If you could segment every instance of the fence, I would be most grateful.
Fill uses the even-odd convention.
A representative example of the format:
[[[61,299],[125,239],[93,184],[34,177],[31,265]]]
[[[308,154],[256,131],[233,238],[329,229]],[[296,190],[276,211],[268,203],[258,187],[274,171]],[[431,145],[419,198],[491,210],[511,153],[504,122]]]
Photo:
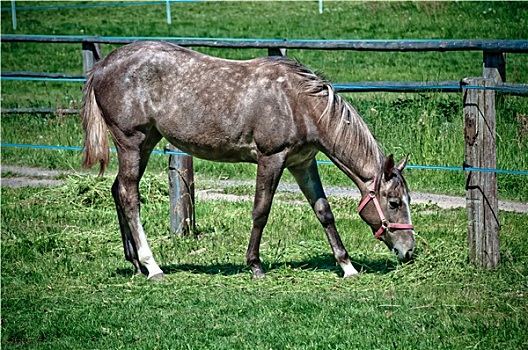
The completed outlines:
[[[500,77],[495,88],[504,92],[521,95],[528,96],[528,84],[506,84],[506,68],[505,53],[528,53],[528,40],[522,40],[305,40],[271,39],[203,38],[145,37],[106,37],[72,36],[20,35],[1,35],[2,42],[64,43],[81,44],[83,52],[83,71],[101,56],[100,49],[100,44],[128,44],[136,41],[153,40],[160,40],[172,42],[181,46],[190,47],[205,47],[246,49],[254,48],[267,49],[270,55],[284,54],[287,49],[322,50],[343,50],[385,52],[414,52],[435,51],[439,52],[456,51],[483,51],[483,77],[490,78]],[[412,92],[432,90],[446,92],[461,92],[461,86],[459,81],[442,81],[429,83],[417,82],[359,82],[352,84],[335,84],[335,88],[340,92],[386,91],[391,92]],[[33,80],[76,81],[82,80],[82,76],[76,75],[24,72],[2,72],[2,79]]]
[[[141,1],[118,3],[103,3],[81,4],[77,4],[34,6],[30,6],[16,7],[15,0],[11,0],[11,7],[2,8],[2,11],[10,11],[12,14],[12,21],[13,29],[17,29],[17,17],[16,12],[26,10],[39,10],[62,9],[72,9],[89,8],[114,7],[133,6],[156,5],[164,5],[166,8],[167,23],[171,25],[171,3],[180,2],[203,1],[201,0],[175,0],[153,1]],[[321,3],[320,7],[322,11],[322,0],[319,0]]]
[[[175,0],[153,1],[143,1],[125,2],[103,3],[79,4],[68,4],[37,6],[25,6],[17,8],[15,0],[11,0],[11,7],[4,7],[0,9],[3,11],[10,11],[12,15],[12,23],[13,29],[17,30],[17,11],[32,10],[68,9],[112,7],[155,5],[164,5],[166,9],[167,24],[172,24],[171,3],[186,2],[203,1],[205,0]],[[318,0],[319,13],[323,13],[323,0]],[[268,0],[259,0],[263,2]]]
[[[140,37],[38,36],[34,35],[1,35],[2,42],[67,43],[82,45],[83,72],[87,71],[95,61],[101,58],[100,44],[125,44],[145,40],[165,40],[182,46],[228,48],[266,48],[269,55],[285,55],[287,49],[418,52],[427,51],[483,51],[483,73],[481,78],[470,78],[459,81],[445,81],[433,83],[411,82],[370,82],[335,84],[335,89],[339,92],[379,91],[400,92],[435,91],[450,92],[462,92],[464,100],[465,145],[466,160],[462,169],[466,171],[466,198],[468,218],[468,235],[469,257],[477,265],[484,268],[495,268],[501,259],[499,253],[497,179],[495,140],[495,92],[528,96],[528,84],[506,84],[506,53],[528,53],[528,41],[524,40],[291,40],[263,39],[259,40],[198,38]],[[169,164],[171,199],[171,231],[188,232],[193,224],[192,158],[172,148],[167,153],[171,154]],[[83,76],[27,72],[2,72],[2,79],[83,81]],[[31,109],[2,110],[2,113],[27,112]],[[50,110],[35,110],[32,112],[50,112]],[[75,114],[75,110],[61,111]],[[528,172],[515,172],[526,176]],[[179,202],[177,198],[183,198],[185,202]]]

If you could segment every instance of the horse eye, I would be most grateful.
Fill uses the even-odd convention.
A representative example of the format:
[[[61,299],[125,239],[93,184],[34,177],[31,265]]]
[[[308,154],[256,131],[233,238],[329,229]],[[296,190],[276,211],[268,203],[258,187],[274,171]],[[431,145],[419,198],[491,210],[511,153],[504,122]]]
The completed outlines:
[[[390,200],[389,198],[389,203],[390,209],[395,209],[399,208],[400,204],[400,200],[397,198],[391,198]]]

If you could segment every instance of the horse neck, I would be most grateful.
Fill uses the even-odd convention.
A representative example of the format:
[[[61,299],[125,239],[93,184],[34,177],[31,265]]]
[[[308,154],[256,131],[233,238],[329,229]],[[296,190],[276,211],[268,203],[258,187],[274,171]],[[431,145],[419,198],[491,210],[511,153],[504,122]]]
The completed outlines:
[[[374,137],[355,109],[347,102],[342,99],[339,95],[335,94],[333,100],[329,99],[329,104],[319,119],[319,128],[323,137],[321,138],[322,150],[347,176],[353,180],[364,196],[368,191],[368,186],[379,173],[385,157]]]

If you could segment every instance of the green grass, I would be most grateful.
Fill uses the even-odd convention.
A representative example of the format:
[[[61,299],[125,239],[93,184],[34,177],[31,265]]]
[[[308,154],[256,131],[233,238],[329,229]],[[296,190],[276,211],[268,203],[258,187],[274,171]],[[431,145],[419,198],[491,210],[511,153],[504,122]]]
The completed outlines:
[[[152,156],[146,179],[141,183],[143,223],[158,262],[166,272],[166,280],[155,284],[133,275],[132,267],[123,257],[118,224],[110,191],[112,178],[71,177],[63,187],[32,189],[1,189],[2,348],[14,349],[355,349],[432,348],[436,349],[527,348],[528,307],[526,214],[501,213],[501,266],[495,271],[481,271],[467,263],[467,218],[464,209],[442,210],[435,206],[412,206],[413,222],[417,228],[418,255],[414,265],[398,265],[389,251],[378,243],[356,213],[357,204],[345,199],[331,199],[338,227],[356,268],[364,271],[358,279],[342,280],[323,232],[309,206],[289,203],[299,196],[282,193],[273,208],[263,239],[261,254],[268,278],[253,283],[244,258],[250,231],[251,202],[201,201],[197,207],[198,239],[182,238],[169,235],[166,174],[167,156]],[[164,6],[18,11],[18,30],[12,30],[10,12],[1,11],[1,33],[121,36],[167,36],[330,39],[527,39],[528,6],[521,2],[325,2],[322,16],[314,2],[209,2],[172,4],[173,25],[166,25]],[[463,160],[462,97],[457,94],[370,94],[345,95],[358,109],[385,150],[400,157],[411,151],[411,164],[448,165],[460,166]],[[385,53],[291,50],[287,54],[324,73],[334,82],[373,80],[452,80],[481,75],[482,53]],[[78,116],[2,115],[2,142],[81,146],[83,140]],[[81,74],[82,63],[79,45],[1,43],[1,71],[39,71]],[[505,97],[497,103],[498,167],[528,170],[527,98]],[[1,107],[79,107],[82,84],[19,82],[2,81]],[[53,169],[80,170],[81,155],[77,152],[2,148],[2,164],[30,165]],[[463,173],[409,170],[405,174],[411,189],[460,194],[465,190]],[[255,179],[255,166],[244,164],[223,164],[195,160],[197,187],[216,179]],[[500,197],[528,201],[528,183],[518,176],[498,176]],[[527,54],[507,57],[507,81],[522,83],[528,81]],[[203,52],[227,58],[245,58],[266,55],[266,50],[198,49]],[[325,165],[319,168],[325,185],[350,185],[350,181],[333,166]],[[242,185],[227,191],[236,194],[251,193],[249,187]],[[109,171],[116,171],[117,158],[114,153]],[[17,6],[42,4],[17,1]],[[2,7],[10,7],[10,1],[1,1]],[[105,55],[116,46],[105,46]],[[284,181],[293,181],[286,172]]]
[[[418,231],[418,254],[415,264],[399,266],[388,250],[377,242],[355,212],[356,204],[344,199],[331,199],[338,226],[354,264],[364,272],[355,280],[342,280],[321,228],[308,205],[293,205],[287,202],[275,202],[263,240],[261,254],[268,275],[263,281],[251,281],[251,272],[245,267],[244,256],[250,229],[251,201],[233,203],[223,201],[199,202],[197,206],[198,239],[173,237],[168,232],[168,200],[164,174],[148,176],[141,186],[143,222],[155,255],[166,274],[166,281],[154,283],[133,275],[131,265],[123,259],[118,224],[110,194],[111,178],[71,177],[63,187],[34,189],[1,189],[2,221],[2,347],[13,349],[114,349],[122,348],[213,349],[288,349],[427,348],[444,349],[485,348],[518,349],[528,345],[526,334],[528,254],[524,226],[527,214],[501,213],[501,265],[497,271],[480,271],[467,263],[466,214],[464,210],[442,210],[434,206],[413,206],[413,219]]]

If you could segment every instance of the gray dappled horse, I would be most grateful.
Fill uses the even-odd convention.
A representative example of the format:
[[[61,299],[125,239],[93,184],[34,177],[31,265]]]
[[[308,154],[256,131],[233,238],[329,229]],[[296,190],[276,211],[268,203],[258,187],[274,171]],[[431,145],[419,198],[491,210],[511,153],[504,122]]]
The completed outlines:
[[[359,274],[351,263],[334,223],[334,218],[321,183],[315,159],[317,152],[323,152],[356,184],[364,198],[359,209],[361,217],[370,225],[376,237],[384,242],[402,262],[410,260],[416,247],[409,208],[410,202],[407,186],[401,174],[408,157],[395,165],[392,155],[385,157],[366,125],[353,107],[336,93],[330,84],[297,62],[282,57],[269,57],[240,61],[212,57],[165,42],[138,42],[119,48],[97,63],[89,74],[84,90],[82,116],[85,132],[83,165],[88,168],[99,162],[102,175],[109,160],[108,127],[118,152],[119,169],[112,191],[116,206],[126,259],[133,263],[138,273],[145,267],[151,280],[163,278],[163,272],[155,261],[140,220],[139,182],[145,170],[152,150],[163,137],[176,147],[194,156],[208,160],[228,162],[249,162],[257,164],[256,188],[252,214],[253,224],[246,258],[255,278],[264,277],[259,255],[261,236],[268,219],[273,197],[283,171],[286,167],[293,175],[324,229],[335,257],[347,277]]]

